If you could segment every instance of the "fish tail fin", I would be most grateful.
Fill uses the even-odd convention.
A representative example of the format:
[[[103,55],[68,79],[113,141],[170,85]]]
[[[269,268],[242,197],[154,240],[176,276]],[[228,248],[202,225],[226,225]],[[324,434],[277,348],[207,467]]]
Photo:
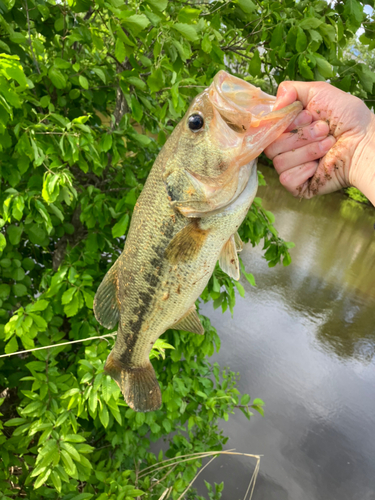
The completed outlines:
[[[123,363],[115,358],[112,350],[107,359],[104,369],[115,381],[121,390],[126,402],[133,410],[143,412],[154,411],[160,408],[162,401],[161,393],[154,369],[149,362],[145,367],[133,368],[124,368]]]

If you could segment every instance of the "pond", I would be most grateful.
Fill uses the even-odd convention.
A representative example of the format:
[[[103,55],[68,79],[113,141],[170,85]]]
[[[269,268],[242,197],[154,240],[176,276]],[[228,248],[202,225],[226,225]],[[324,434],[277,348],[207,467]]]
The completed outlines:
[[[247,245],[241,254],[247,270],[253,273],[257,284],[255,289],[242,280],[247,293],[244,299],[238,297],[233,317],[227,312],[223,315],[220,310],[213,311],[211,303],[201,308],[203,313],[210,317],[222,340],[222,347],[215,360],[241,374],[239,389],[265,401],[265,417],[256,414],[249,423],[240,411],[222,426],[229,439],[226,448],[242,452],[263,455],[253,500],[375,500],[375,210],[350,201],[341,193],[301,201],[294,198],[282,188],[274,171],[266,167],[261,168],[269,185],[258,190],[265,207],[276,215],[276,227],[283,238],[297,245],[291,250],[292,265],[269,269],[260,249]],[[236,500],[244,497],[253,466],[248,459],[220,457],[200,475],[209,482],[225,482],[223,500]]]

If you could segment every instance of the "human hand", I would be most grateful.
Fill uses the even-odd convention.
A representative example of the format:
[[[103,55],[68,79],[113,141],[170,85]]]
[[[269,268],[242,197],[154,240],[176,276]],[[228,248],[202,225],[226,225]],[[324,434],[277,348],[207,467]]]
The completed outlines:
[[[274,109],[280,109],[299,99],[305,108],[286,131],[276,141],[266,148],[265,153],[272,160],[280,177],[280,181],[293,195],[308,198],[318,194],[325,194],[350,185],[357,186],[375,205],[375,116],[361,100],[336,88],[326,82],[286,82],[280,84]]]

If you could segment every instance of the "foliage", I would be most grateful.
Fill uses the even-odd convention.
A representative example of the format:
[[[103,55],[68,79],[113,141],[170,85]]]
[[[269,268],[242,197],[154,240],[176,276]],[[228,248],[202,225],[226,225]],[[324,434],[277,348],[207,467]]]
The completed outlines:
[[[366,41],[373,43],[372,23],[363,13],[363,3],[353,0],[328,4],[322,0],[277,2],[244,0],[204,2],[113,0],[0,0],[0,227],[0,350],[6,353],[101,335],[105,333],[91,313],[94,293],[107,270],[121,252],[135,202],[157,154],[174,126],[182,117],[191,98],[210,83],[217,70],[225,68],[271,92],[282,79],[330,79],[337,86],[372,100],[375,75],[366,65],[341,59],[343,50],[362,22],[366,22]],[[193,451],[218,450],[227,442],[218,424],[238,407],[250,417],[250,396],[237,393],[237,375],[205,360],[221,345],[215,330],[204,317],[205,337],[174,331],[167,332],[154,356],[173,345],[167,356],[153,360],[163,392],[163,409],[147,414],[137,414],[125,405],[116,386],[102,371],[113,341],[101,340],[68,345],[0,359],[3,422],[0,427],[0,498],[103,499],[158,498],[171,486],[175,500],[189,483],[200,465],[200,460],[176,467],[170,475],[156,484],[149,475],[138,478],[138,470],[159,460],[149,450],[150,443],[168,434],[168,458]],[[243,239],[255,245],[263,239],[269,264],[290,263],[289,245],[280,239],[273,225],[273,215],[263,209],[257,198],[240,231]],[[243,289],[217,268],[202,298],[233,311],[236,289],[243,295]],[[262,400],[253,400],[253,409],[262,412]],[[252,274],[245,274],[250,283],[255,284]]]
[[[358,189],[353,187],[350,187],[344,190],[345,192],[351,199],[360,203],[369,204],[369,201],[366,196],[361,193]]]

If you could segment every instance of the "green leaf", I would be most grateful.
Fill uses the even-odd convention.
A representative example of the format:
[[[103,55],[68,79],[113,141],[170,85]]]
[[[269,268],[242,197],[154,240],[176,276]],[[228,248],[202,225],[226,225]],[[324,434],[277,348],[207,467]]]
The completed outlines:
[[[322,56],[319,54],[314,54],[316,60],[317,66],[321,75],[325,78],[329,78],[335,75],[334,74],[334,73],[332,65]]]
[[[273,49],[278,48],[282,45],[284,34],[284,28],[283,24],[279,23],[273,31],[270,46]]]
[[[107,407],[105,404],[102,404],[100,409],[99,412],[99,418],[102,424],[105,428],[108,426],[109,420],[109,415]]]
[[[10,225],[7,230],[7,232],[10,242],[13,246],[17,246],[19,244],[23,230],[23,225],[21,224],[20,226]]]
[[[54,60],[54,66],[59,69],[69,69],[71,66],[71,62],[65,60],[59,57],[56,57]]]
[[[85,76],[81,75],[79,77],[79,82],[82,88],[84,88],[86,91],[89,87],[89,84],[87,78]]]
[[[126,212],[120,219],[113,227],[112,230],[112,236],[115,238],[119,237],[124,235],[127,229],[129,221],[129,216]]]
[[[321,20],[314,17],[307,17],[309,18],[305,18],[299,23],[299,27],[303,29],[315,29],[319,27],[322,23],[322,21]]]
[[[53,85],[58,89],[62,89],[66,87],[66,80],[63,74],[57,68],[53,67],[51,67],[48,72],[48,75]]]
[[[202,50],[207,53],[210,53],[212,49],[212,44],[210,40],[210,37],[208,33],[206,33],[203,38],[201,44]]]
[[[68,304],[72,300],[74,296],[77,291],[77,288],[75,287],[71,287],[64,292],[61,299],[62,304]]]
[[[95,67],[92,69],[95,74],[99,77],[104,84],[106,84],[106,76],[103,70],[99,68]]]
[[[368,68],[368,67],[363,64],[359,64],[361,65],[356,66],[356,72],[358,75],[360,81],[365,91],[369,93],[372,93],[373,86],[375,82],[375,73]]]
[[[80,462],[80,455],[74,446],[67,442],[63,441],[61,441],[60,444],[61,449],[62,449],[66,450],[73,459],[79,462]]]
[[[344,15],[346,15],[348,21],[354,26],[359,27],[362,21],[363,17],[363,8],[361,4],[356,0],[345,0]]]
[[[10,41],[16,44],[23,45],[27,44],[27,40],[25,36],[21,33],[17,32],[13,32],[9,37]]]
[[[298,52],[302,52],[306,49],[307,45],[307,38],[305,32],[299,27],[298,29],[296,43],[296,49]]]
[[[253,76],[260,76],[261,74],[261,61],[260,57],[259,52],[258,50],[255,50],[252,58],[249,65],[249,71],[252,77]]]
[[[27,289],[25,285],[21,284],[16,284],[12,286],[12,290],[16,297],[21,297],[27,295]]]
[[[309,66],[307,61],[305,57],[304,56],[300,56],[298,60],[299,70],[302,76],[307,79],[312,80],[314,79],[314,75],[310,67]]]
[[[6,246],[6,239],[2,233],[0,233],[0,254],[1,254]]]
[[[181,34],[186,39],[193,42],[198,40],[198,36],[196,31],[192,25],[181,23],[174,23],[173,28]]]
[[[163,71],[159,68],[155,70],[154,70],[148,78],[147,81],[149,88],[152,92],[156,92],[163,88],[164,84],[164,76]]]
[[[62,449],[61,453],[61,457],[63,461],[64,465],[64,469],[66,470],[67,474],[74,477],[76,475],[77,471],[76,467],[67,451]]]
[[[0,297],[1,299],[5,299],[9,296],[11,288],[10,287],[8,284],[0,284]]]
[[[126,80],[129,84],[133,85],[137,88],[141,90],[146,90],[146,84],[144,81],[137,77],[134,76],[130,76],[126,78]]]
[[[112,145],[112,135],[107,133],[105,134],[104,134],[101,141],[101,145],[102,151],[107,152],[111,149]]]
[[[80,292],[78,292],[68,304],[64,306],[64,311],[67,316],[67,317],[71,317],[78,313],[78,309],[79,311],[80,299],[79,301],[80,296]]]
[[[13,336],[9,342],[6,345],[4,349],[4,351],[7,355],[8,354],[19,351],[18,350],[18,345],[17,341],[16,336]]]
[[[55,471],[54,470],[51,472],[51,476],[52,482],[57,491],[58,491],[60,494],[62,485],[61,484],[61,480],[59,474]]]
[[[160,12],[162,12],[166,9],[168,4],[168,0],[146,0],[149,5],[150,5]]]
[[[146,28],[150,23],[150,22],[147,17],[143,14],[137,14],[130,16],[123,19],[123,22],[130,27],[135,34],[136,34]]]
[[[257,8],[255,4],[251,1],[253,0],[238,0],[238,4],[243,11],[248,14],[253,12]]]
[[[47,469],[41,474],[40,474],[34,484],[34,489],[37,489],[43,485],[47,480],[52,472],[51,469]]]
[[[83,436],[76,434],[68,434],[64,436],[64,441],[68,442],[72,442],[79,443],[85,442],[85,438]]]
[[[64,28],[64,18],[62,17],[60,17],[55,20],[54,25],[55,30],[58,31],[58,32],[63,30]]]
[[[115,56],[117,60],[121,63],[125,60],[126,54],[125,46],[123,42],[120,38],[117,38],[115,46]]]
[[[201,13],[201,10],[192,7],[188,5],[186,5],[179,11],[178,16],[178,20],[182,23],[191,24],[193,20],[197,19]]]
[[[241,405],[247,405],[250,401],[251,398],[250,397],[248,394],[244,394],[241,398]]]

